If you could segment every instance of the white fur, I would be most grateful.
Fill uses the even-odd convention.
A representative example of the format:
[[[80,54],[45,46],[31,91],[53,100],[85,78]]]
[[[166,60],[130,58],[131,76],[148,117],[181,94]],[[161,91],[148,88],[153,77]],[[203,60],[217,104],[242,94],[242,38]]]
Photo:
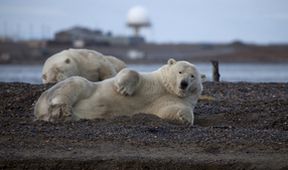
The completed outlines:
[[[67,50],[64,50],[48,58],[44,64],[42,72],[42,83],[55,83],[63,80],[69,77],[74,76],[80,76],[85,78],[91,81],[97,81],[106,79],[114,76],[122,69],[126,67],[125,63],[118,59],[112,56],[106,56],[96,51],[84,49],[71,49]]]
[[[42,94],[36,104],[34,113],[37,119],[43,120],[54,121],[60,119],[82,119],[109,118],[122,115],[131,115],[139,113],[149,113],[159,116],[160,118],[179,121],[185,123],[193,124],[194,119],[193,110],[202,91],[202,87],[201,76],[194,65],[185,61],[180,61],[176,62],[174,59],[170,59],[167,64],[156,71],[148,73],[140,73],[128,69],[124,69],[118,73],[115,77],[99,82],[92,82],[80,77],[72,77],[58,83]],[[185,88],[181,89],[181,82],[185,81]]]

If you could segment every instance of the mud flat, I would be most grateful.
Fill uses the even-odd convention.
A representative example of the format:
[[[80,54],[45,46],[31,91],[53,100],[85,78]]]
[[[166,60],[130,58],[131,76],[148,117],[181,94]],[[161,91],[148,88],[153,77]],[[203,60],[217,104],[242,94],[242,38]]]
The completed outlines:
[[[33,121],[33,105],[40,95],[48,86],[19,83],[0,83],[0,169],[213,169],[288,169],[288,83],[229,83],[225,82],[219,83],[206,82],[203,96],[195,110],[196,120],[194,126],[184,126],[162,120],[154,116],[143,114],[139,114],[132,117],[119,117],[112,120],[99,119],[87,121],[50,123],[38,121]]]

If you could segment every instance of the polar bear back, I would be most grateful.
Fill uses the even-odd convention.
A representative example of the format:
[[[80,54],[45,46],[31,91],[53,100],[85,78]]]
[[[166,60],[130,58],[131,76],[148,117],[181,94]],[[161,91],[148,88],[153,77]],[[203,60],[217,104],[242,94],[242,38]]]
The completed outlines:
[[[85,78],[91,81],[97,81],[105,79],[113,76],[122,69],[126,67],[124,62],[112,56],[106,56],[96,51],[85,49],[67,49],[69,50],[64,50],[48,58],[44,64],[42,72],[42,77],[43,83],[52,83],[60,81],[72,76],[80,76]]]

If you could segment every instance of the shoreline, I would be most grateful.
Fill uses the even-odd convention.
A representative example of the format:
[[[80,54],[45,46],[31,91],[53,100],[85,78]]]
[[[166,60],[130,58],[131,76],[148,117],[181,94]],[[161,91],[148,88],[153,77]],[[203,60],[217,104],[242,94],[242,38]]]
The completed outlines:
[[[268,62],[288,63],[287,55],[288,56],[287,44],[283,45],[258,45],[237,43],[227,44],[207,44],[203,43],[187,44],[152,44],[151,43],[133,46],[126,46],[116,45],[104,46],[92,44],[88,46],[82,47],[89,49],[98,51],[106,55],[112,55],[128,63],[165,63],[170,58],[174,58],[177,60],[186,60],[197,63],[202,62],[206,63],[212,60],[217,60],[221,63],[238,62],[243,63],[250,62],[255,63],[259,62],[270,63]],[[50,56],[65,49],[72,48],[72,45],[64,44],[46,44],[44,47],[41,43],[35,46],[31,46],[31,44],[12,42],[2,42],[0,48],[0,63],[17,63],[21,64],[28,63],[43,63]]]

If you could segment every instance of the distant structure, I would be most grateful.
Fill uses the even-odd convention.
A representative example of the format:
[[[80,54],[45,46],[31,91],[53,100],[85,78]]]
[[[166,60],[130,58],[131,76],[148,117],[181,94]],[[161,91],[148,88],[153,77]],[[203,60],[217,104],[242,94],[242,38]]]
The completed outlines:
[[[134,33],[134,37],[140,37],[140,29],[144,27],[150,27],[151,25],[150,21],[149,20],[147,11],[144,7],[138,6],[134,6],[136,7],[132,7],[128,12],[127,19],[127,26],[133,29]]]
[[[59,42],[69,42],[80,41],[80,40],[88,42],[93,41],[99,41],[103,35],[103,32],[100,30],[91,30],[87,28],[77,26],[69,29],[60,31],[55,34],[55,40]]]
[[[77,26],[64,30],[62,30],[56,33],[52,42],[52,43],[65,44],[71,44],[75,47],[82,47],[92,45],[100,45],[104,46],[115,45],[135,45],[145,43],[145,39],[142,37],[137,37],[131,36],[133,37],[121,36],[114,36],[111,31],[106,32],[106,33],[101,30],[96,29],[96,30],[89,29],[84,27]]]
[[[110,32],[104,33],[100,30],[92,30],[88,28],[76,26],[65,30],[60,31],[55,34],[54,41],[58,43],[71,43],[76,46],[95,45],[130,45],[131,41],[129,37],[121,36],[115,36]]]

